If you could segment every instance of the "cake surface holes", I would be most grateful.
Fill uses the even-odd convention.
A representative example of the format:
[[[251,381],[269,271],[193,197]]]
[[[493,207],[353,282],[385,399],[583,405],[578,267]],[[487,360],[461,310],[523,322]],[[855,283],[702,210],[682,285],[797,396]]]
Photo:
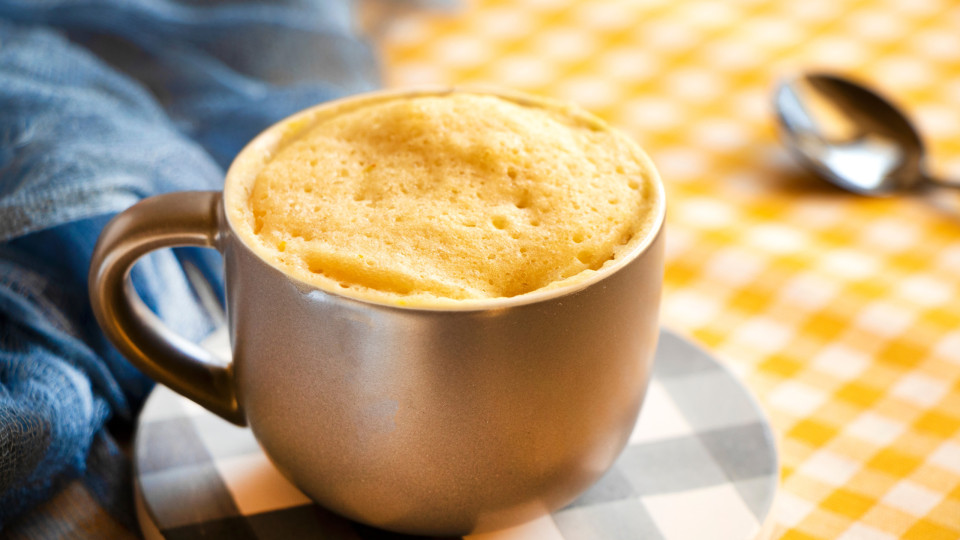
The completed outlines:
[[[632,237],[651,228],[653,174],[632,141],[585,112],[552,104],[522,103],[490,95],[457,92],[435,96],[401,97],[374,102],[306,126],[263,162],[240,209],[252,240],[285,272],[319,286],[352,293],[367,290],[390,297],[418,296],[451,299],[494,298],[520,295],[598,267],[615,258]]]

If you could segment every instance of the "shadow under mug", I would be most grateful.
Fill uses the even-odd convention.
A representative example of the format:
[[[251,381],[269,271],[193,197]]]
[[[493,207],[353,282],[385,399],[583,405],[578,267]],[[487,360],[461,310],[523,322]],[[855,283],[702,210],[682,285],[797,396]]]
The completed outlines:
[[[502,528],[532,519],[567,505],[610,467],[629,439],[645,394],[658,332],[658,312],[663,270],[664,194],[658,177],[654,179],[657,218],[642,242],[588,278],[560,287],[514,297],[468,302],[462,306],[404,307],[367,301],[298,281],[264,259],[241,237],[225,211],[222,192],[180,192],[150,197],[117,216],[103,230],[92,259],[89,288],[94,314],[109,339],[132,362],[150,376],[236,425],[249,425],[267,455],[287,478],[317,503],[351,519],[398,532],[433,535],[459,535]],[[166,328],[135,293],[128,277],[133,263],[150,251],[177,245],[215,248],[223,254],[232,360],[227,364]],[[277,143],[277,131],[301,119],[336,113],[341,105],[414,94],[382,92],[333,102],[300,113],[266,130],[241,152],[228,173],[224,190],[229,194],[240,159]]]

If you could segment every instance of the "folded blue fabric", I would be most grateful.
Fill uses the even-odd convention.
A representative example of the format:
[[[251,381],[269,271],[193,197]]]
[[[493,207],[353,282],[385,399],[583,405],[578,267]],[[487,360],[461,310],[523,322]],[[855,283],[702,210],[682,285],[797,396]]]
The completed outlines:
[[[254,2],[250,0],[0,0],[0,496],[0,527],[56,492],[65,482],[83,476],[100,503],[131,524],[129,500],[114,493],[124,484],[86,471],[92,444],[98,444],[97,459],[123,459],[110,442],[106,421],[130,422],[152,383],[126,362],[107,342],[92,318],[86,293],[86,278],[90,256],[100,230],[113,214],[150,195],[175,190],[219,189],[225,165],[254,134],[294,111],[342,95],[376,87],[376,65],[369,47],[355,35],[350,0]],[[177,332],[196,340],[212,330],[217,317],[204,311],[183,268],[190,264],[220,289],[218,255],[208,250],[176,250],[156,253],[142,260],[131,274],[135,286],[148,305]]]

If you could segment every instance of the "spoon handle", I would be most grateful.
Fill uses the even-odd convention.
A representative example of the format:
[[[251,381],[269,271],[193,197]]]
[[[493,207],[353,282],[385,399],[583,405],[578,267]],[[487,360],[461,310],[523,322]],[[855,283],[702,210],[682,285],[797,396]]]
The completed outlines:
[[[957,190],[960,189],[960,183],[952,181],[935,178],[925,175],[919,184],[916,194],[932,206],[941,212],[954,219],[960,222],[960,197]]]
[[[960,181],[931,176],[925,174],[922,179],[922,186],[926,188],[932,188],[937,189],[937,188],[960,189]]]

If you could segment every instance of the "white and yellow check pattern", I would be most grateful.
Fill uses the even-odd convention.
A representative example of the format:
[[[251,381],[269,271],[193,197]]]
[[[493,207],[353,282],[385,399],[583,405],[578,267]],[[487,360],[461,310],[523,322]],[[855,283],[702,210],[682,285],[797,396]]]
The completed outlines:
[[[647,149],[662,172],[669,196],[668,255],[663,313],[663,324],[695,338],[727,362],[758,394],[779,433],[783,482],[776,512],[777,536],[786,539],[960,539],[960,218],[911,198],[869,199],[839,192],[797,168],[777,142],[770,104],[773,84],[785,73],[812,68],[840,71],[879,85],[917,119],[929,146],[932,171],[960,179],[960,5],[946,0],[624,0],[476,0],[453,14],[407,17],[393,24],[386,39],[388,83],[393,87],[426,84],[493,84],[576,101],[628,132]]]

